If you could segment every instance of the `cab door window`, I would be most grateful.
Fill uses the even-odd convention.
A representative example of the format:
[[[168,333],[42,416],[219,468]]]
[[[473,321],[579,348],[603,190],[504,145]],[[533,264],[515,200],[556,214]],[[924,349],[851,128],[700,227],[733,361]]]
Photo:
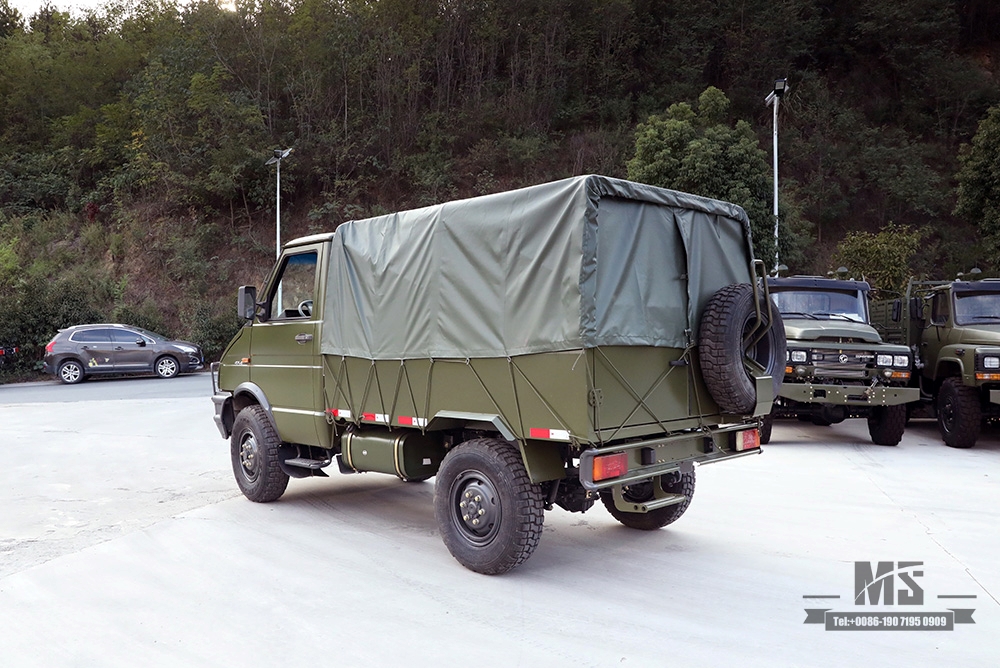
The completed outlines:
[[[943,325],[947,323],[950,311],[949,306],[949,293],[945,292],[939,292],[934,295],[932,302],[931,315],[932,324],[937,325]]]
[[[270,298],[268,311],[272,319],[310,318],[312,314],[313,300],[316,279],[317,251],[312,251],[288,256],[281,267],[279,283]]]

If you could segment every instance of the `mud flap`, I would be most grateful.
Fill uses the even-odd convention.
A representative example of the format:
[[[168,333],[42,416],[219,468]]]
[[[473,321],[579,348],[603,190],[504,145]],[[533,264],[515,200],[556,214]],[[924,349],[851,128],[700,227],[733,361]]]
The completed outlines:
[[[756,405],[753,414],[754,417],[761,417],[769,414],[774,400],[773,389],[773,380],[772,376],[766,375],[755,376],[756,392]]]

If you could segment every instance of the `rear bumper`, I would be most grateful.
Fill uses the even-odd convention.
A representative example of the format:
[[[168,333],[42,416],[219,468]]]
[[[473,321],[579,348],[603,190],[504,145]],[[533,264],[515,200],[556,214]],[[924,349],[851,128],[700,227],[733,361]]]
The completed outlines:
[[[636,442],[631,442],[584,450],[579,457],[579,480],[585,489],[592,491],[645,480],[676,471],[688,469],[695,463],[702,464],[754,454],[760,454],[759,437],[755,439],[755,447],[737,451],[736,444],[740,438],[740,432],[752,430],[756,432],[757,422],[720,426]],[[621,476],[595,481],[593,477],[594,459],[600,455],[625,453],[629,462],[627,473]]]

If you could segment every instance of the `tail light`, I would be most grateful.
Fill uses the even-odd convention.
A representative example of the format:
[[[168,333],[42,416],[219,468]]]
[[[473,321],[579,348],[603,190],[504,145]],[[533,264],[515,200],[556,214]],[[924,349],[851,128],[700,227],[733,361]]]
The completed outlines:
[[[615,453],[611,454],[598,456],[593,459],[593,480],[596,482],[602,480],[619,477],[627,473],[628,467],[628,461],[626,453]]]
[[[746,430],[737,433],[735,447],[736,451],[743,451],[760,448],[760,436],[759,431],[755,428]]]
[[[46,352],[47,353],[51,353],[53,349],[56,342],[54,338],[53,340],[48,343],[45,348]]]

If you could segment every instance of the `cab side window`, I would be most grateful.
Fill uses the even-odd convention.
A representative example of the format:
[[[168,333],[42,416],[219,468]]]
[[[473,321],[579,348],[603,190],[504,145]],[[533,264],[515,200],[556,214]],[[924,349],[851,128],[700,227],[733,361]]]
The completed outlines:
[[[273,319],[309,318],[312,314],[317,262],[317,251],[313,251],[287,256],[281,269],[280,279],[275,290],[270,298],[268,311]]]
[[[931,312],[931,318],[932,324],[939,325],[946,324],[948,320],[950,311],[949,306],[949,294],[946,292],[937,292],[933,298]]]

